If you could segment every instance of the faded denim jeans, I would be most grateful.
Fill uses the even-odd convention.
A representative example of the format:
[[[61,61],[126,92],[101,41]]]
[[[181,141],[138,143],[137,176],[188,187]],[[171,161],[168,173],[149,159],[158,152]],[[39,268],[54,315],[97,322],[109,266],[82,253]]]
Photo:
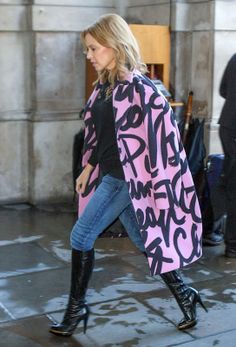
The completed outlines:
[[[130,239],[141,252],[145,252],[144,246],[139,229],[134,210],[128,191],[128,185],[124,180],[118,179],[109,175],[105,175],[89,202],[84,211],[74,226],[71,233],[71,244],[72,248],[82,251],[87,251],[92,249],[97,238],[108,226],[118,218],[119,218],[125,228]]]

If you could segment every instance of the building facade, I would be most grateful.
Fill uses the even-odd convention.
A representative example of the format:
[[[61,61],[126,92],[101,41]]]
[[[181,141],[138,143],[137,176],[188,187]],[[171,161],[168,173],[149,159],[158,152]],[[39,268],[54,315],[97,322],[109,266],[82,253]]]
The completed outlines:
[[[79,37],[80,31],[102,14],[114,12],[121,15],[130,23],[169,25],[171,32],[171,86],[175,93],[175,98],[186,101],[189,90],[194,92],[193,112],[195,116],[205,119],[205,143],[209,153],[220,153],[221,149],[218,134],[217,122],[223,101],[218,92],[220,79],[227,62],[235,51],[236,33],[236,2],[232,0],[122,0],[90,0],[86,2],[81,0],[0,0],[0,154],[0,203],[10,203],[25,202],[35,204],[46,201],[57,202],[71,200],[73,195],[72,170],[72,154],[73,138],[83,124],[78,115],[85,102],[85,62]]]

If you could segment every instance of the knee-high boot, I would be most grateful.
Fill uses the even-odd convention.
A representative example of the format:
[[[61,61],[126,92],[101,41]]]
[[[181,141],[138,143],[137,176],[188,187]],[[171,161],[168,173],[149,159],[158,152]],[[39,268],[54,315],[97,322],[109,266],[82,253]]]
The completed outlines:
[[[57,335],[68,336],[72,335],[80,321],[83,321],[84,327],[84,334],[86,331],[88,318],[89,316],[89,308],[85,301],[85,297],[89,281],[93,270],[94,260],[94,249],[85,252],[72,249],[72,258],[71,281],[71,286],[69,299],[67,307],[62,322],[57,324],[52,325],[49,331],[52,333]]]
[[[164,281],[174,296],[180,308],[184,315],[184,317],[177,326],[179,330],[184,330],[192,327],[196,325],[197,321],[196,306],[198,302],[207,312],[207,310],[201,299],[199,292],[195,289],[186,285],[183,280],[179,272],[175,270],[167,273],[161,274],[161,277]]]

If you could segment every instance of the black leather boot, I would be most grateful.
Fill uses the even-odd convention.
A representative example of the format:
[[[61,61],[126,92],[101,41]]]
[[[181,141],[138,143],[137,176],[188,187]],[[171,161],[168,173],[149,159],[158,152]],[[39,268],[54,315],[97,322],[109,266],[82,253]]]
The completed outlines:
[[[71,281],[71,286],[69,299],[65,314],[63,319],[61,323],[53,324],[49,331],[54,334],[64,336],[68,336],[72,335],[80,321],[83,321],[84,327],[84,334],[86,331],[88,318],[89,316],[89,308],[85,301],[85,297],[87,289],[88,283],[90,279],[93,269],[94,261],[94,249],[85,252],[72,249],[72,258]]]
[[[196,325],[197,321],[196,308],[198,302],[207,312],[207,310],[201,299],[199,292],[195,289],[186,285],[183,280],[179,272],[175,270],[167,273],[161,274],[161,277],[164,281],[174,296],[178,304],[184,315],[184,317],[177,326],[179,330],[185,330],[192,327]]]

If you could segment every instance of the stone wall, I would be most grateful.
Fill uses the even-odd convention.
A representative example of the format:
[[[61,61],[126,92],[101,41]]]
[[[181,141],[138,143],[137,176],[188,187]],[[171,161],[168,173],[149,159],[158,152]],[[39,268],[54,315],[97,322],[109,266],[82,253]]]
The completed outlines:
[[[3,201],[20,201],[28,199],[29,183],[29,159],[28,155],[29,147],[29,127],[31,115],[32,101],[31,76],[32,64],[31,56],[32,42],[32,35],[29,30],[30,16],[30,9],[25,1],[19,1],[15,2],[9,1],[1,1],[0,10],[0,74],[1,78],[0,89],[0,190],[0,200]]]
[[[223,100],[218,93],[221,76],[228,60],[235,51],[236,27],[236,2],[231,0],[90,0],[86,2],[82,0],[0,0],[0,127],[0,203],[13,202],[23,202],[60,201],[71,200],[73,195],[72,174],[72,148],[74,135],[80,129],[82,122],[79,118],[79,112],[85,103],[85,63],[79,38],[79,31],[103,13],[118,12],[131,23],[171,25],[171,86],[176,98],[186,101],[189,90],[194,91],[194,115],[206,119],[205,143],[210,153],[221,151],[217,123]]]
[[[146,24],[170,25],[170,15],[171,11],[170,0],[129,0],[127,6],[127,10],[125,11],[127,20],[132,22]]]
[[[0,74],[1,78],[0,95],[0,203],[13,202],[26,202],[35,203],[45,201],[62,201],[71,200],[73,195],[72,172],[72,148],[74,135],[80,129],[82,122],[79,118],[79,112],[85,103],[85,61],[80,44],[79,35],[80,30],[93,21],[101,14],[118,11],[111,0],[90,0],[88,4],[81,0],[38,0],[34,1],[18,0],[0,0]]]

